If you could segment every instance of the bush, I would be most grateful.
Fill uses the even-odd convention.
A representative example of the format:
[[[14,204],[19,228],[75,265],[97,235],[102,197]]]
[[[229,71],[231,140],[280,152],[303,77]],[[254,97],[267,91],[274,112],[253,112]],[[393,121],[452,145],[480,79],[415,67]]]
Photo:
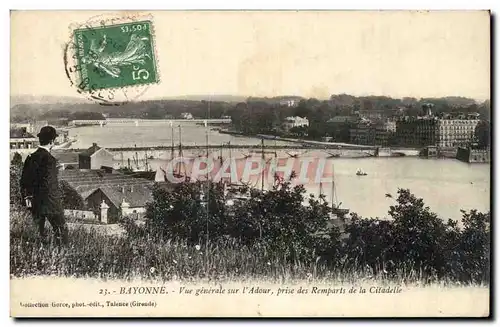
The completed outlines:
[[[172,191],[167,191],[157,186],[153,189],[153,201],[147,205],[146,217],[146,227],[151,233],[164,238],[177,238],[186,240],[191,244],[198,244],[207,238],[207,231],[211,239],[216,239],[220,237],[224,234],[225,221],[226,215],[224,214],[225,206],[223,200],[223,191],[219,185],[213,183],[209,186],[210,190],[207,192],[207,186],[200,182],[195,183],[177,183]],[[203,188],[206,195],[209,191],[210,196],[203,199],[199,197]]]
[[[489,281],[490,277],[491,257],[490,249],[491,247],[490,222],[490,213],[481,213],[476,210],[472,210],[469,212],[462,211],[463,215],[462,222],[464,227],[458,238],[458,245],[455,250],[454,257],[456,261],[460,263],[457,267],[456,275],[460,276],[459,280],[469,280],[475,282],[482,282]]]
[[[280,254],[289,260],[311,261],[316,259],[317,255],[323,250],[331,247],[330,242],[336,241],[330,237],[331,229],[328,225],[331,209],[322,196],[319,200],[311,195],[308,206],[303,205],[305,190],[302,185],[291,187],[291,182],[278,179],[276,184],[271,190],[264,192],[255,189],[251,194],[249,199],[236,204],[232,215],[233,219],[229,227],[229,235],[239,240],[245,245],[262,244],[269,251]]]
[[[62,199],[62,204],[64,209],[80,210],[84,210],[85,205],[84,201],[82,197],[68,182],[64,180],[60,180],[59,183],[61,191]]]
[[[398,193],[397,204],[390,207],[389,214],[392,220],[370,219],[363,219],[354,215],[351,222],[346,228],[347,237],[344,242],[342,253],[348,257],[351,269],[355,269],[355,265],[368,268],[375,273],[394,274],[402,270],[416,271],[423,279],[434,280],[449,278],[463,282],[489,282],[489,266],[490,232],[489,227],[490,213],[482,214],[474,210],[469,213],[462,211],[464,228],[460,229],[455,221],[450,220],[446,223],[442,220],[425,205],[422,199],[417,198],[408,190],[400,189]]]

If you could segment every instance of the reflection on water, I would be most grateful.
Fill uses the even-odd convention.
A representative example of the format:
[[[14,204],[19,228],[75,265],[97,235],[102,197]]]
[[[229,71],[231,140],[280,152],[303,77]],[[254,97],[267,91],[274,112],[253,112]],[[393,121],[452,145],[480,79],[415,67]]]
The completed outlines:
[[[467,164],[451,159],[404,158],[372,158],[356,159],[340,158],[328,159],[334,166],[336,190],[336,197],[342,206],[363,216],[380,217],[386,216],[390,205],[394,204],[394,200],[385,196],[387,192],[396,197],[398,188],[408,188],[417,196],[422,198],[430,208],[444,219],[460,219],[460,209],[477,209],[483,211],[489,210],[490,202],[490,164]],[[125,125],[108,125],[104,127],[81,127],[70,130],[70,136],[76,136],[78,140],[72,147],[81,148],[91,146],[94,142],[105,147],[138,146],[172,145],[171,130],[168,124],[150,123],[142,126]],[[206,141],[205,128],[191,125],[182,127],[182,144],[203,145]],[[233,144],[259,144],[261,140],[244,137],[236,137],[211,131],[209,135],[209,143],[214,144],[221,144],[229,142]],[[225,157],[241,158],[250,152],[243,150],[225,150],[221,153]],[[328,156],[328,153],[315,150],[296,150],[301,156],[321,157]],[[319,185],[308,184],[307,191],[314,194],[319,194]],[[148,163],[154,171],[165,160],[151,160]],[[331,196],[331,185],[324,185],[323,192],[329,200]],[[355,176],[358,167],[367,172],[368,176]],[[203,150],[184,153],[193,157],[203,154]],[[284,151],[278,151],[277,156],[285,159],[289,155]],[[178,144],[179,137],[177,128],[174,134],[174,143]],[[120,156],[116,155],[116,166],[122,165]],[[170,158],[170,153],[163,153],[165,159]],[[215,154],[221,154],[216,149],[211,151]],[[274,144],[274,141],[266,141],[267,144]],[[142,153],[140,159],[144,160],[144,153]],[[266,157],[274,155],[267,153]]]

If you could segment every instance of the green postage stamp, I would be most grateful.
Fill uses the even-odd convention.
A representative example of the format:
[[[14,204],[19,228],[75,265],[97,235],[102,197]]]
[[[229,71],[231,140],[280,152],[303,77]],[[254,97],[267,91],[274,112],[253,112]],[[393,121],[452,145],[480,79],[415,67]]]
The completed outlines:
[[[91,92],[97,90],[120,88],[130,86],[141,86],[158,82],[158,75],[153,38],[152,21],[145,20],[105,26],[92,27],[88,26],[74,30],[74,37],[75,51],[74,58],[79,71],[78,88],[83,91]]]

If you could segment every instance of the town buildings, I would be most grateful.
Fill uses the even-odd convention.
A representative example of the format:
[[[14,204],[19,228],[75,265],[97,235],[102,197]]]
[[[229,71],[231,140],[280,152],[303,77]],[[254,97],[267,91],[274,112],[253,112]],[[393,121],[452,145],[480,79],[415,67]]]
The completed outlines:
[[[467,115],[446,115],[441,117],[433,116],[411,117],[404,117],[396,122],[396,139],[399,145],[406,146],[411,146],[422,147],[435,145],[441,148],[455,148],[461,146],[467,146],[473,140],[476,127],[480,121],[476,113]]]
[[[437,135],[436,146],[446,148],[454,147],[467,146],[473,139],[475,134],[476,128],[480,121],[475,113],[467,116],[453,117],[446,117],[437,120],[436,133]]]
[[[364,145],[370,145],[374,144],[375,140],[375,127],[368,121],[361,121],[354,127],[349,129],[350,143]]]
[[[139,184],[123,185],[114,185],[100,186],[84,199],[88,209],[94,212],[100,213],[104,203],[107,210],[105,215],[106,219],[105,223],[117,223],[121,217],[127,216],[136,219],[142,218],[146,211],[146,204],[152,200],[152,191],[149,185],[151,183],[137,183]]]
[[[19,150],[29,150],[26,152],[31,153],[35,149],[36,149],[39,144],[39,139],[29,132],[28,132],[26,127],[19,128],[10,128],[10,147],[11,151],[16,150],[13,152],[24,152]]]
[[[280,106],[293,107],[297,107],[299,103],[300,100],[298,99],[284,99],[278,102]]]
[[[288,132],[291,129],[295,127],[308,127],[309,125],[309,121],[307,118],[303,118],[298,116],[293,116],[291,117],[286,117],[283,123],[283,129]]]
[[[457,151],[456,158],[461,161],[469,163],[487,163],[491,162],[491,158],[490,149],[476,149],[469,147],[459,147]]]
[[[41,122],[29,123],[10,123],[10,137],[9,141],[10,145],[10,157],[12,158],[15,153],[19,153],[23,159],[38,148],[39,142],[37,135],[42,126],[46,126],[46,120]],[[69,141],[68,130],[57,129],[58,136],[55,141],[55,145],[57,146]]]
[[[104,148],[99,147],[95,142],[92,146],[85,151],[79,154],[79,169],[101,169],[102,167],[106,167],[113,168],[113,155],[111,152]]]
[[[94,217],[104,223],[117,223],[122,217],[129,216],[138,219],[144,215],[147,202],[152,201],[152,187],[155,182],[143,178],[139,178],[119,172],[115,170],[105,169],[67,169],[60,172],[59,178],[69,184],[78,194],[83,200],[85,207],[78,211],[79,214],[86,214],[87,217]],[[104,219],[101,206],[104,202],[106,209],[104,215]],[[72,213],[71,209],[68,213]]]
[[[349,130],[350,142],[355,144],[366,145],[374,145],[387,146],[391,144],[393,139],[394,134],[396,129],[396,122],[389,120],[382,122],[373,122],[366,119],[362,118],[356,125]]]
[[[181,119],[187,119],[189,120],[194,119],[192,114],[191,113],[183,112],[185,113],[181,113]]]

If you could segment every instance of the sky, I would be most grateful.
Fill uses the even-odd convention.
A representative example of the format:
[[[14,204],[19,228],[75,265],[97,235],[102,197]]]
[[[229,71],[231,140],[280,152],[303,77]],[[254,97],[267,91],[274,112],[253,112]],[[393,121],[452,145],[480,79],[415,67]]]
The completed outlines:
[[[175,96],[220,94],[246,96],[263,96],[294,95],[324,99],[334,94],[405,96],[419,97],[463,96],[481,100],[490,99],[490,13],[483,11],[453,11],[431,12],[380,11],[262,12],[212,12],[152,11],[156,52],[161,79],[159,84],[150,86],[142,96],[143,100]],[[102,13],[81,11],[34,11],[30,12],[12,11],[11,18],[11,95],[56,96],[80,96],[70,84],[64,72],[63,51],[74,26]],[[123,13],[105,13],[109,17]]]

